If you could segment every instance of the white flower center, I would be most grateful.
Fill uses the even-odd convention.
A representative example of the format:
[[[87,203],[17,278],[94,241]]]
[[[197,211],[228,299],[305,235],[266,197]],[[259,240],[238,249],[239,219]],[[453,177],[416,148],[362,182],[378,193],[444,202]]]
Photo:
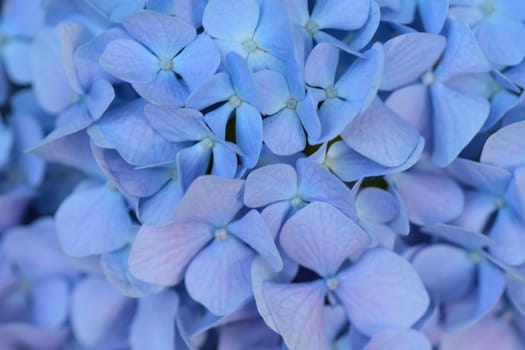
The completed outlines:
[[[248,53],[252,53],[256,51],[258,46],[256,41],[253,39],[250,39],[246,40],[242,43],[243,47]]]
[[[291,110],[295,110],[297,108],[298,100],[292,97],[286,101],[286,108],[290,109]]]
[[[435,80],[435,78],[433,72],[429,71],[425,73],[424,73],[422,77],[421,78],[421,82],[425,85],[431,85]]]
[[[222,241],[227,239],[228,237],[228,233],[226,229],[224,228],[220,228],[216,230],[214,234],[215,238],[216,239]]]
[[[229,104],[234,108],[236,108],[241,105],[242,101],[237,95],[232,95],[229,100]]]
[[[207,149],[212,148],[214,144],[214,141],[209,137],[204,137],[200,142],[201,146]]]
[[[338,287],[338,280],[334,277],[330,277],[325,280],[325,283],[328,289],[333,291],[334,290]]]
[[[172,59],[168,57],[164,57],[166,58],[162,58],[159,62],[159,66],[161,70],[168,71],[172,70]]]
[[[298,209],[304,207],[305,203],[301,196],[297,194],[297,195],[290,199],[290,203],[292,206],[293,207]]]
[[[335,86],[331,86],[325,89],[325,91],[326,99],[330,99],[338,97],[337,96],[337,88],[336,90]]]
[[[482,13],[486,16],[488,16],[495,12],[496,9],[494,5],[491,0],[486,0],[479,4],[479,8]]]
[[[312,34],[315,34],[320,28],[318,24],[314,21],[310,19],[305,23],[304,27],[306,31]]]

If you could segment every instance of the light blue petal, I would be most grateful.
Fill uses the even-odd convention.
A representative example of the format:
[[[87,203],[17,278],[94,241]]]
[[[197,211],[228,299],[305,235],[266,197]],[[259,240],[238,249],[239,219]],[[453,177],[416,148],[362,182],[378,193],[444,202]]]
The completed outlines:
[[[450,88],[442,84],[437,83],[432,86],[432,101],[434,109],[434,116],[433,125],[434,129],[433,152],[432,160],[436,165],[441,166],[449,165],[472,139],[481,128],[487,119],[490,109],[490,105],[487,100],[480,96],[470,95]]]
[[[387,107],[377,98],[368,109],[349,124],[341,134],[342,138],[351,148],[375,162],[388,167],[394,167],[402,165],[412,154],[417,147],[420,141],[420,136],[416,130]]]
[[[259,7],[256,0],[244,0],[233,2],[222,0],[210,0],[205,8],[202,21],[205,31],[211,36],[216,38],[240,42],[252,38],[255,29],[259,20]]]
[[[173,143],[169,142],[155,131],[149,124],[144,114],[144,102],[140,100],[136,100],[109,112],[99,122],[100,129],[107,140],[130,165],[144,165],[160,163],[164,161],[175,160],[176,154],[180,147]]]
[[[93,346],[100,341],[106,336],[110,335],[118,321],[120,317],[125,317],[126,313],[126,309],[130,308],[132,304],[132,299],[123,296],[106,281],[102,278],[97,276],[91,276],[84,279],[76,285],[73,294],[71,308],[71,321],[72,329],[76,339],[85,347]],[[95,308],[99,312],[92,312]]]
[[[525,133],[525,122],[520,121],[500,129],[488,138],[483,149],[481,156],[481,161],[487,163],[498,165],[511,169],[525,164],[525,155],[522,151],[525,146],[525,139],[523,136]]]
[[[234,178],[237,171],[237,153],[227,143],[226,145],[219,142],[215,142],[212,149],[213,161],[211,173],[212,175],[225,177],[230,178]]]
[[[199,87],[213,76],[220,64],[220,55],[218,50],[209,36],[205,34],[201,34],[181,52],[173,59],[173,70],[179,74],[188,85],[190,90],[194,90]]]
[[[236,53],[233,52],[226,55],[226,67],[231,79],[235,92],[241,100],[258,107],[259,105],[258,95],[253,76],[246,60]]]
[[[379,44],[374,44],[371,49],[365,52],[363,58],[357,58],[355,62],[350,66],[337,82],[335,86],[338,92],[338,96],[344,98],[348,101],[357,102],[361,102],[361,111],[365,110],[375,97],[379,87],[384,68],[384,56],[383,47]]]
[[[241,159],[244,166],[248,168],[253,168],[256,164],[259,158],[261,152],[263,139],[263,123],[262,118],[258,110],[254,106],[244,103],[236,109],[236,119],[235,123],[236,129],[236,142],[242,152]]]
[[[470,291],[475,286],[477,270],[475,263],[469,256],[467,251],[453,246],[442,244],[434,244],[419,251],[412,260],[412,265],[422,279],[429,291],[433,296],[437,297],[440,302],[447,303],[461,300],[461,298],[465,298]]]
[[[140,299],[137,310],[130,328],[130,336],[129,340],[132,350],[149,350],[147,349],[169,350],[174,349],[175,343],[175,333],[176,331],[175,322],[179,304],[179,297],[173,290],[168,290],[160,294],[154,295]]]
[[[229,76],[225,73],[218,73],[210,79],[199,88],[191,93],[188,97],[186,103],[187,107],[201,110],[214,104],[220,102],[227,101],[234,93],[233,87],[232,87]]]
[[[379,26],[381,18],[380,8],[376,1],[370,1],[370,13],[366,22],[359,30],[352,32],[352,39],[348,46],[351,50],[357,51],[360,50],[366,46],[371,40],[377,31],[377,29]]]
[[[230,179],[213,176],[201,176],[194,181],[190,186],[175,212],[175,221],[185,221],[204,222],[213,225],[217,228],[222,227],[230,223],[239,210],[243,207],[242,196],[244,184],[243,180]]]
[[[497,196],[503,195],[511,180],[512,176],[510,172],[503,168],[466,159],[458,158],[447,168],[447,172],[453,176],[459,181],[472,187],[480,191],[487,192]]]
[[[339,60],[339,50],[331,45],[322,43],[317,45],[316,45],[310,53],[306,62],[305,71],[305,77],[306,83],[313,87],[319,87],[326,88],[334,85],[336,72]]]
[[[342,302],[346,310],[351,323],[366,335],[371,335],[387,328],[402,327],[410,327],[425,313],[429,305],[430,300],[424,286],[416,272],[408,262],[394,253],[382,248],[376,248],[367,251],[355,264],[337,275],[339,284],[335,292]]]
[[[423,26],[426,32],[435,34],[439,34],[444,25],[447,15],[449,7],[449,0],[419,0],[419,14],[420,14]]]
[[[174,207],[175,209],[183,196],[183,192],[182,187],[179,181],[172,180],[167,183],[158,193],[151,197],[140,199],[137,215],[141,223],[151,226],[161,226],[169,224],[173,219]]]
[[[161,135],[165,138],[174,142],[195,141],[199,141],[208,135],[208,131],[204,123],[203,116],[199,111],[185,108],[179,108],[168,106],[159,106],[148,104],[144,108],[145,115],[150,125]]]
[[[400,194],[407,209],[410,221],[420,225],[424,225],[448,222],[461,214],[464,204],[464,195],[459,185],[450,178],[445,176],[439,172],[434,172],[418,171],[417,170],[398,174],[392,177],[392,181],[396,186]]]
[[[133,83],[147,83],[153,81],[156,77],[159,70],[159,59],[152,54],[149,50],[137,42],[129,39],[118,39],[109,43],[100,57],[100,64],[104,70],[122,80]]]
[[[424,232],[448,241],[472,250],[479,249],[490,246],[495,242],[489,237],[479,232],[447,224],[433,224],[435,225],[426,226],[421,228],[422,232]]]
[[[91,36],[88,30],[78,23],[68,22],[70,23],[61,23],[58,28],[60,39],[62,57],[65,73],[72,88],[79,94],[83,92],[83,87],[79,80],[76,70],[75,53],[78,47],[87,42]]]
[[[111,21],[116,22],[122,22],[126,18],[133,14],[144,7],[146,0],[87,0],[88,3],[110,19]]]
[[[392,90],[412,82],[419,78],[425,72],[431,70],[433,65],[440,57],[446,45],[446,40],[442,36],[425,33],[410,33],[397,36],[389,40],[384,44],[385,58],[385,68],[380,87],[381,90]]]
[[[83,257],[91,255],[105,253],[122,247],[128,241],[128,233],[131,227],[131,222],[125,201],[119,193],[104,186],[98,186],[85,189],[80,189],[74,192],[62,202],[56,213],[57,234],[62,247],[67,254],[76,257]]]
[[[55,277],[46,279],[36,284],[30,292],[30,300],[32,319],[35,325],[45,328],[59,328],[67,320],[69,309],[69,287],[66,279],[61,277]]]
[[[318,111],[321,128],[321,132],[320,136],[316,141],[316,143],[327,142],[337,137],[361,111],[362,105],[361,101],[356,102],[346,101],[339,98],[333,98],[325,100]]]
[[[374,335],[364,349],[365,350],[431,350],[432,346],[429,340],[423,333],[410,329],[389,329],[391,330],[386,330]]]
[[[306,143],[306,139],[304,131],[298,118],[296,112],[290,109],[284,109],[273,116],[268,117],[263,120],[263,138],[265,143],[272,152],[277,155],[291,155],[301,151],[305,148]]]
[[[332,28],[342,30],[353,30],[363,26],[368,18],[370,7],[370,0],[328,0],[316,3],[316,4],[312,12],[311,17],[321,28]]]
[[[322,166],[307,159],[299,159],[297,162],[298,184],[298,192],[303,199],[310,202],[317,201],[329,203],[351,218],[356,218],[356,212],[354,198],[348,187],[335,176]]]
[[[167,286],[176,285],[183,277],[184,270],[193,257],[213,238],[213,227],[209,224],[194,222],[178,222],[159,227],[143,226],[140,229],[131,249],[129,259],[129,267],[132,274],[139,279],[147,282]]]
[[[202,304],[213,313],[220,316],[229,314],[235,310],[251,296],[250,268],[254,258],[253,252],[233,237],[229,237],[224,240],[215,240],[195,257],[188,267],[185,277],[185,284],[189,294],[192,298]]]
[[[247,178],[244,193],[244,201],[245,205],[251,208],[255,208],[262,207],[274,202],[291,199],[297,192],[297,175],[294,168],[286,164],[274,164],[262,167],[251,172]]]
[[[261,215],[258,211],[252,209],[248,213],[238,220],[231,223],[227,226],[227,230],[235,236],[246,243],[267,261],[275,271],[279,271],[282,269],[283,265],[280,255],[276,247],[271,233],[266,223]]]
[[[490,69],[490,64],[481,50],[471,30],[468,25],[454,20],[450,20],[447,33],[447,47],[435,72],[436,78],[442,81],[449,79],[460,74],[479,73],[488,72]]]
[[[3,47],[3,56],[6,72],[10,79],[14,82],[20,85],[30,84],[32,80],[31,61],[31,47],[30,43],[18,40],[16,41],[8,42]]]
[[[103,272],[108,281],[123,294],[127,296],[137,298],[146,296],[161,291],[163,287],[141,281],[134,277],[130,272],[128,263],[130,248],[127,246],[119,250],[100,256],[100,265]]]
[[[368,187],[361,190],[356,197],[356,202],[357,216],[362,220],[378,223],[386,223],[396,218],[399,214],[399,204],[397,199],[390,193],[381,189],[373,187]]]
[[[136,13],[126,19],[122,24],[128,33],[154,53],[160,59],[171,58],[192,41],[196,37],[196,32],[192,25],[176,17],[156,12],[143,10]]]
[[[95,80],[91,85],[87,93],[84,97],[86,106],[89,111],[90,115],[93,120],[98,120],[108,108],[115,96],[115,93],[112,86],[108,81],[104,80]]]
[[[321,280],[308,283],[285,284],[270,282],[264,282],[263,293],[274,323],[278,331],[283,337],[284,341],[289,349],[309,349],[328,350],[330,347],[324,324],[324,301],[326,288]]]
[[[508,208],[499,210],[494,225],[490,231],[490,238],[494,239],[494,244],[490,245],[490,250],[493,255],[508,264],[516,266],[525,263],[525,237],[523,234],[523,228],[525,224],[521,218]]]
[[[368,247],[369,241],[367,233],[351,219],[329,204],[316,202],[308,205],[291,217],[283,226],[280,236],[280,243],[285,252],[296,262],[314,271],[324,278],[331,278],[336,274],[339,267],[349,258],[358,256]]]
[[[155,76],[153,80],[143,83],[133,83],[133,86],[139,95],[145,98],[149,102],[154,104],[180,106],[184,105],[184,102],[188,96],[187,88],[180,82],[172,71],[166,71],[162,70]]]
[[[515,20],[502,16],[494,15],[480,22],[476,27],[476,37],[481,48],[490,61],[502,65],[515,65],[521,62],[525,55],[525,47],[523,44],[523,39],[525,36],[525,26],[522,21]]]
[[[197,177],[206,173],[209,166],[212,154],[212,150],[208,147],[204,146],[200,143],[197,143],[192,146],[185,148],[177,153],[176,162],[178,171],[178,175],[183,189],[187,189]]]
[[[261,112],[266,115],[273,115],[285,107],[287,101],[290,96],[285,78],[281,74],[276,71],[270,70],[262,70],[254,73],[254,79],[261,104]]]

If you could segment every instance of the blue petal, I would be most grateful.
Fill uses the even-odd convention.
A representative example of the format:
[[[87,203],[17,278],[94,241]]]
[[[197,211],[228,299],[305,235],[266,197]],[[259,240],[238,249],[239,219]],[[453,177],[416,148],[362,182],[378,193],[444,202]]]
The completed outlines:
[[[136,298],[159,292],[162,288],[161,286],[148,283],[139,280],[132,275],[129,269],[128,260],[130,251],[129,247],[124,247],[124,248],[101,256],[100,261],[101,268],[109,282],[122,293],[127,296]]]
[[[144,224],[152,226],[160,226],[169,224],[173,219],[173,212],[182,198],[183,196],[183,190],[180,181],[173,180],[168,182],[158,193],[151,197],[140,199],[137,215],[140,221]]]
[[[449,20],[449,28],[447,32],[447,47],[435,72],[436,77],[442,81],[461,74],[489,72],[490,68],[490,64],[481,50],[473,34],[468,25],[454,20]]]
[[[437,83],[432,86],[432,99],[434,110],[434,123],[433,162],[439,166],[445,166],[451,163],[471,140],[481,128],[488,116],[490,109],[490,105],[487,100],[482,97],[474,95],[470,95],[450,88],[442,84]]]
[[[263,137],[263,124],[261,116],[258,110],[254,106],[244,103],[236,109],[236,142],[242,153],[241,159],[244,166],[248,168],[253,168],[256,164],[259,158],[262,147]]]
[[[131,299],[122,295],[103,279],[97,276],[91,276],[84,279],[76,285],[73,295],[71,310],[71,322],[73,331],[75,336],[83,346],[90,347],[94,345],[105,337],[111,334],[115,325],[118,321],[120,317],[125,317],[127,308],[131,306]],[[100,312],[93,312],[94,308]]]
[[[364,334],[371,335],[387,328],[396,327],[411,327],[426,311],[430,302],[429,297],[417,273],[408,262],[399,256],[383,248],[376,248],[368,251],[352,266],[337,275],[339,285],[334,291],[341,300],[351,322]]]
[[[449,0],[419,0],[419,13],[421,17],[423,26],[426,32],[436,34],[440,33],[446,20],[449,7]]]
[[[143,8],[147,0],[88,0],[88,3],[109,18],[112,22],[121,22],[126,18],[133,14],[137,11]]]
[[[140,299],[137,310],[130,328],[130,336],[129,341],[133,350],[146,350],[150,349],[167,350],[174,349],[176,329],[175,324],[179,303],[179,296],[170,290],[163,292],[163,293]]]
[[[242,199],[242,195],[244,184],[243,180],[230,179],[213,176],[201,176],[194,181],[190,186],[175,212],[175,221],[182,221],[202,222],[212,224],[217,228],[222,227],[230,223],[239,210],[243,207]]]
[[[262,207],[274,202],[290,199],[297,193],[297,175],[294,168],[286,164],[273,164],[255,170],[250,173],[247,178],[244,193],[244,201],[245,205],[251,208],[255,208]]]
[[[213,76],[219,66],[220,60],[220,55],[211,38],[207,35],[201,34],[181,52],[176,56],[173,62],[173,70],[177,72],[189,86],[190,90],[194,90],[200,86]]]
[[[296,112],[289,109],[285,109],[263,120],[263,134],[264,142],[273,153],[277,155],[290,155],[302,151],[305,147],[306,143],[306,139],[304,131],[298,118]]]
[[[158,163],[175,160],[176,154],[180,147],[173,143],[169,142],[155,131],[149,124],[144,114],[144,102],[140,100],[136,100],[125,105],[125,106],[109,111],[99,122],[100,129],[107,140],[129,164],[136,165],[145,165]]]
[[[391,193],[374,187],[367,187],[359,192],[356,198],[356,206],[358,217],[362,220],[366,220],[378,223],[386,223],[396,218],[400,212],[398,200]]]
[[[503,195],[511,180],[512,176],[510,172],[503,168],[466,159],[458,158],[447,168],[447,172],[453,176],[459,181],[468,185],[480,191],[487,192],[497,196]]]
[[[370,341],[363,350],[431,350],[432,346],[429,340],[421,333],[415,330],[409,329],[390,329],[381,332],[373,336]]]
[[[188,267],[185,277],[185,284],[189,294],[192,298],[205,306],[213,313],[217,315],[227,315],[235,310],[251,296],[250,268],[255,254],[235,238],[229,237],[222,241],[215,240],[195,257]]]
[[[275,271],[279,271],[282,269],[283,265],[281,258],[273,240],[272,234],[262,216],[255,210],[250,210],[248,213],[238,220],[231,223],[227,226],[227,230],[231,232],[235,236],[247,244],[270,263]]]
[[[227,101],[234,93],[229,76],[225,73],[218,73],[207,81],[199,88],[191,93],[188,97],[186,103],[187,107],[201,110],[214,104],[220,102]]]
[[[314,8],[311,15],[312,20],[316,21],[321,28],[333,28],[343,30],[351,30],[356,29],[364,25],[368,17],[370,8],[370,0],[326,0],[328,1],[318,2]]]
[[[434,225],[426,226],[421,229],[424,232],[451,242],[472,250],[488,247],[494,242],[491,238],[481,233],[463,228],[447,224],[436,224]]]
[[[381,82],[380,89],[385,90],[392,90],[407,84],[413,82],[424,73],[432,68],[433,64],[439,59],[446,45],[446,41],[444,37],[426,33],[409,33],[397,36],[389,40],[384,44],[385,58],[385,69]]]
[[[329,203],[338,209],[347,216],[354,218],[356,217],[356,212],[354,198],[348,187],[335,176],[329,172],[326,168],[307,159],[301,159],[297,161],[298,184],[298,193],[306,200],[310,202],[317,201]]]
[[[318,202],[314,202],[300,210],[283,225],[280,236],[280,243],[287,254],[299,264],[317,272],[321,276],[327,278],[333,277],[345,260],[358,256],[368,247],[369,241],[368,235],[351,219],[329,204]]]
[[[6,72],[12,81],[20,85],[31,83],[32,78],[31,63],[31,46],[28,42],[18,41],[7,42],[3,47],[3,56]]]
[[[155,76],[153,80],[143,83],[134,83],[133,86],[139,95],[143,97],[148,101],[155,104],[164,105],[182,106],[188,95],[188,91],[177,78],[173,72],[174,71],[166,71],[162,70]]]
[[[522,22],[506,17],[494,15],[480,22],[476,27],[476,37],[481,48],[490,61],[500,65],[510,66],[515,65],[521,62],[525,55],[525,46],[521,44],[525,35],[525,26]]]
[[[490,248],[491,253],[496,257],[509,264],[517,266],[525,263],[525,237],[523,234],[523,228],[525,224],[522,219],[509,208],[506,208],[499,210],[495,223],[490,232],[490,236],[494,241]]]
[[[182,279],[184,271],[191,260],[212,238],[213,229],[210,225],[196,222],[188,222],[184,223],[174,223],[169,225],[158,227],[142,226],[131,248],[129,259],[129,267],[132,274],[136,277],[146,282],[167,286],[175,285]]]
[[[147,83],[153,81],[156,77],[159,70],[159,59],[146,48],[137,42],[129,39],[118,39],[109,43],[100,57],[100,65],[109,73],[125,81],[133,83]]]
[[[256,0],[244,0],[233,2],[222,0],[210,0],[205,8],[203,16],[203,26],[206,32],[213,37],[228,40],[241,42],[248,39],[252,38],[255,29],[259,19],[259,7]]]
[[[486,142],[481,155],[481,161],[484,162],[501,166],[511,169],[525,164],[525,155],[522,151],[525,146],[525,139],[523,136],[525,133],[525,122],[517,122],[503,128],[491,135]]]
[[[56,277],[54,278],[49,278],[36,284],[30,292],[31,294],[31,306],[32,320],[35,325],[45,328],[59,328],[66,320],[68,316],[69,306],[69,288],[66,278]]]
[[[178,175],[183,189],[187,189],[197,177],[206,173],[211,159],[212,152],[210,148],[204,146],[200,143],[197,143],[192,146],[185,148],[177,153],[176,162],[178,171]]]
[[[196,32],[192,25],[176,17],[151,11],[140,11],[128,18],[123,23],[124,27],[133,37],[152,51],[160,59],[172,57],[195,38]]]
[[[237,153],[241,152],[233,149],[232,145],[228,144],[224,144],[216,141],[212,149],[213,161],[211,173],[212,175],[225,177],[230,178],[234,178],[237,171]]]
[[[320,87],[325,88],[334,85],[336,72],[339,60],[339,50],[335,47],[331,45],[323,43],[316,45],[310,53],[306,62],[305,71],[305,77],[306,83],[313,87]]]
[[[290,96],[285,78],[278,72],[271,70],[262,70],[254,73],[254,79],[261,104],[261,112],[266,115],[271,115],[276,113],[285,107],[287,101]]]
[[[56,213],[57,234],[62,247],[68,255],[79,257],[105,253],[122,247],[128,240],[128,233],[131,228],[131,222],[125,201],[119,193],[104,186],[94,186],[75,191],[63,201]]]
[[[440,302],[448,303],[460,300],[466,297],[475,284],[476,272],[476,266],[474,261],[469,257],[468,252],[453,246],[442,244],[434,244],[429,247],[423,249],[416,254],[412,261],[413,266],[420,276],[432,295],[436,296]]]
[[[165,138],[174,142],[195,141],[199,141],[209,134],[205,126],[202,114],[196,110],[166,106],[157,106],[149,104],[144,107],[145,115],[150,125],[161,135]]]
[[[417,224],[423,225],[448,222],[461,214],[464,204],[464,196],[462,191],[458,184],[451,179],[438,172],[428,172],[415,170],[414,171],[397,174],[392,179],[400,194],[407,209],[410,221]]]
[[[420,137],[417,131],[383,104],[379,99],[376,99],[368,109],[362,114],[351,122],[341,135],[343,139],[351,148],[375,162],[388,167],[394,167],[402,165],[412,154],[417,147],[420,141]]]
[[[289,349],[310,349],[327,350],[330,348],[324,322],[324,301],[326,290],[321,280],[309,283],[284,284],[269,282],[264,282],[264,296],[272,317],[274,323],[278,331],[282,336],[286,344]]]
[[[81,24],[72,22],[60,24],[58,28],[60,35],[62,58],[65,73],[72,88],[78,93],[82,93],[83,87],[78,78],[76,70],[75,53],[78,47],[90,39],[90,34]]]

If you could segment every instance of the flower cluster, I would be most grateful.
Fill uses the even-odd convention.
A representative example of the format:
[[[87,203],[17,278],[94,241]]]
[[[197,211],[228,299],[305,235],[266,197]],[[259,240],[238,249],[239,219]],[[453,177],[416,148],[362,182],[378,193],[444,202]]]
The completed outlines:
[[[207,349],[376,350],[519,350],[525,347],[525,0],[3,0],[0,18],[0,304],[0,349],[133,350]]]

